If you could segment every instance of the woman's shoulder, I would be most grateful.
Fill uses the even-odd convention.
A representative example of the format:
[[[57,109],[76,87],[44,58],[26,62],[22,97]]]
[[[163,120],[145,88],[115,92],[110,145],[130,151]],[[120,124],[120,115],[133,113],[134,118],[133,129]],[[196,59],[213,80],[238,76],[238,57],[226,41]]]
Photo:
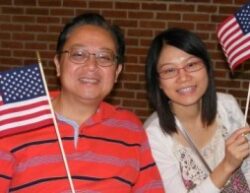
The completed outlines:
[[[149,127],[154,125],[155,126],[160,127],[159,124],[159,119],[157,113],[158,112],[154,112],[145,120],[144,124],[144,128],[149,128]]]
[[[234,96],[228,93],[218,92],[217,93],[217,98],[219,102],[234,101],[236,100]]]
[[[234,99],[234,96],[231,94],[222,92],[218,92],[216,93],[219,100],[220,99],[226,99],[230,100]]]
[[[161,127],[159,123],[159,120],[157,112],[153,112],[145,121],[143,126],[144,126],[149,137],[157,138],[159,141],[164,140],[165,142],[172,141],[172,137],[168,134],[162,131]]]
[[[222,108],[228,111],[233,111],[236,107],[238,110],[239,106],[239,105],[235,97],[232,95],[228,93],[226,93],[218,92],[217,95],[217,99],[218,109],[220,110]]]

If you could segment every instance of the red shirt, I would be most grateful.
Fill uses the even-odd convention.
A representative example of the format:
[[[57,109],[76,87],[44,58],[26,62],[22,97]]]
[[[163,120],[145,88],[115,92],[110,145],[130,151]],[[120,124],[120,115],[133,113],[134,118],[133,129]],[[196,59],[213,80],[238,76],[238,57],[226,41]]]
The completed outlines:
[[[100,106],[98,112],[87,121],[80,126],[77,148],[74,145],[74,131],[71,125],[61,121],[57,121],[66,154],[74,186],[76,192],[83,193],[162,193],[164,192],[161,180],[150,150],[148,141],[145,132],[139,119],[132,113],[115,107],[103,102]],[[14,135],[4,137],[0,139],[0,192],[33,193],[69,193],[71,191],[64,164],[55,131],[53,126],[48,127]]]

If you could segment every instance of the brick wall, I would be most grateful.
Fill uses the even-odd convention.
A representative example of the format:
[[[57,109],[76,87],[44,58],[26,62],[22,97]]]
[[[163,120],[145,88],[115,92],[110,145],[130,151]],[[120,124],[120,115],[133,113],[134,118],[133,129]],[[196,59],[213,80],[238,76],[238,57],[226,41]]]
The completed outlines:
[[[140,0],[75,0],[0,0],[0,71],[16,66],[32,63],[36,62],[35,50],[39,50],[44,67],[47,81],[51,90],[58,87],[53,62],[57,37],[63,25],[68,19],[85,11],[95,11],[100,13],[107,17],[110,21],[120,25],[123,29],[126,37],[127,48],[126,53],[126,63],[122,76],[108,100],[113,103],[120,105],[137,113],[142,120],[146,118],[152,110],[147,100],[145,88],[144,73],[144,63],[149,44],[153,37],[163,29],[174,26],[178,26],[193,30],[199,34],[205,42],[213,59],[217,86],[217,90],[233,94],[238,100],[244,113],[245,108],[248,85],[250,78],[250,65],[245,63],[232,75],[229,70],[227,63],[218,43],[215,32],[217,25],[228,16],[233,13],[242,5],[247,1],[243,0],[150,0],[146,1]],[[247,120],[250,122],[250,115]]]

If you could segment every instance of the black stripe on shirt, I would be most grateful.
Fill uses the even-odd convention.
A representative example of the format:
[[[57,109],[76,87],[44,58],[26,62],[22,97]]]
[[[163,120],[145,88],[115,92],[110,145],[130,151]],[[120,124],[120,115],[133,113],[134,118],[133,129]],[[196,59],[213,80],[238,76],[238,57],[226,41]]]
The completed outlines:
[[[89,136],[85,135],[79,135],[79,138],[86,138],[88,139],[99,140],[114,143],[121,144],[128,147],[132,147],[136,146],[140,147],[141,145],[137,143],[130,144],[120,140],[111,139],[102,137]],[[50,139],[48,140],[35,141],[27,143],[26,143],[16,147],[11,150],[11,153],[14,153],[27,147],[35,145],[40,145],[50,143],[57,143],[58,141],[58,139]],[[65,141],[73,141],[74,139],[74,137],[63,137],[62,140]]]
[[[113,176],[109,178],[98,178],[94,177],[80,176],[75,176],[72,178],[77,179],[85,180],[94,181],[100,181],[110,179],[115,179],[126,184],[130,186],[133,186],[133,183],[125,179],[118,176]]]
[[[5,178],[3,179],[11,180],[12,178],[12,177],[1,174],[0,173],[0,178]]]
[[[35,141],[34,142],[26,143],[16,147],[11,150],[11,153],[13,153],[29,146],[38,145],[49,143],[53,143],[58,142],[58,139],[51,139],[49,140]]]
[[[21,189],[27,188],[31,186],[36,186],[34,185],[38,184],[51,181],[62,180],[68,179],[68,177],[67,176],[63,176],[61,177],[45,178],[41,179],[31,182],[15,187],[9,189],[9,192],[14,192]],[[132,182],[129,181],[120,177],[116,176],[115,176],[108,178],[99,178],[84,176],[72,176],[72,179],[75,179],[87,181],[100,181],[110,179],[114,179],[118,181],[126,184],[130,186],[133,186]]]
[[[140,167],[140,171],[141,171],[145,170],[151,167],[154,167],[156,165],[153,161],[153,163],[151,163],[141,168]]]
[[[111,139],[102,137],[89,136],[85,135],[79,135],[80,138],[85,138],[99,140],[110,142],[115,143],[121,144],[129,147],[138,146],[140,147],[141,145],[137,143],[130,144],[120,140]]]

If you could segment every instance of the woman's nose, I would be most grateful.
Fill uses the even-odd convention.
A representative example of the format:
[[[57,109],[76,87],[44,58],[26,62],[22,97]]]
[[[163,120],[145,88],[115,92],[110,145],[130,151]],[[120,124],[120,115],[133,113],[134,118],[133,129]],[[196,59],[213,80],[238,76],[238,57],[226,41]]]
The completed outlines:
[[[178,71],[178,75],[177,76],[179,80],[185,80],[189,78],[190,76],[189,72],[186,71],[185,68],[179,68]]]

